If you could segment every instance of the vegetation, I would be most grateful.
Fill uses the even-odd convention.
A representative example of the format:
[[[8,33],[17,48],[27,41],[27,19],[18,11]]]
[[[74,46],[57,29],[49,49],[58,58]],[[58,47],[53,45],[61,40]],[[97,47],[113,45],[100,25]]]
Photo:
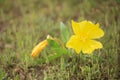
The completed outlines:
[[[72,1],[66,0],[0,0],[0,80],[55,80],[119,80],[120,78],[120,61],[119,63],[120,55],[120,48],[119,50],[120,44],[120,14],[119,16],[120,10],[120,1],[118,0],[103,0],[105,1],[99,0],[70,0]],[[52,53],[49,47],[49,46],[44,50],[40,53],[39,57],[33,59],[30,55],[32,51],[33,47],[41,41],[45,39],[48,34],[49,34],[54,37],[61,39],[60,24],[60,22],[63,22],[66,26],[70,33],[71,35],[72,33],[71,24],[71,20],[78,21],[85,20],[89,20],[95,23],[100,23],[100,25],[104,31],[105,32],[105,36],[99,40],[104,44],[104,48],[100,50],[96,50],[92,55],[77,54],[73,51],[72,50],[70,51],[71,55],[66,55],[49,62],[43,63],[39,62],[43,59],[43,56],[47,58],[47,55]]]

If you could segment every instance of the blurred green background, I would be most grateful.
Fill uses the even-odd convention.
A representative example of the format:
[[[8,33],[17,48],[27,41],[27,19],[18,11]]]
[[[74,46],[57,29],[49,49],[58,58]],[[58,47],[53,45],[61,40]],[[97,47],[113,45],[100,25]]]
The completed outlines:
[[[120,0],[65,0],[0,0],[0,80],[12,80],[10,79],[17,80],[119,80],[120,76],[120,64],[119,66],[120,50],[119,48],[120,46]],[[31,59],[30,54],[32,50],[33,47],[42,40],[45,39],[48,34],[52,35],[52,36],[60,38],[60,22],[63,22],[67,27],[70,32],[71,35],[72,33],[71,24],[71,20],[74,20],[78,22],[84,20],[89,20],[95,23],[100,23],[100,27],[105,31],[105,36],[99,40],[103,43],[104,47],[101,51],[95,52],[97,54],[95,54],[91,57],[87,57],[81,54],[79,56],[75,54],[71,57],[64,58],[66,58],[66,62],[64,62],[63,58],[61,58],[57,60],[50,63],[42,64],[39,63],[39,60],[43,58],[40,57],[36,59],[35,60]],[[45,54],[47,50],[49,51],[49,49],[46,49],[41,54],[41,55]]]

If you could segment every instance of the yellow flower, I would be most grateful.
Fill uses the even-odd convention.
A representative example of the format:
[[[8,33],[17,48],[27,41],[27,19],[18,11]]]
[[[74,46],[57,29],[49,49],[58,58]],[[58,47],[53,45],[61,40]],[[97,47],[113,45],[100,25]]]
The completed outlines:
[[[91,23],[93,22],[87,21],[86,20],[78,23],[73,21],[72,19],[72,26],[74,33],[75,34],[71,36],[70,40],[66,43],[66,47],[71,48],[73,48],[76,52],[77,53],[79,54],[82,50],[83,53],[91,54],[95,49],[99,49],[103,47],[103,45],[99,42],[94,39],[96,39],[101,38],[104,34],[103,30],[101,28],[100,30],[99,23],[95,24]]]
[[[46,47],[48,43],[47,40],[44,40],[41,42],[36,46],[34,48],[32,51],[31,57],[32,56],[34,58],[38,56],[41,51]]]

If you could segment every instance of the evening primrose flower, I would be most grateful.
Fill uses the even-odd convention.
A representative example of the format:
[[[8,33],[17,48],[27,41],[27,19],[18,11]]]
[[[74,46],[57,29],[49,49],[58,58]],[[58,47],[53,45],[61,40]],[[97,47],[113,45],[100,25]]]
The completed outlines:
[[[46,47],[48,43],[47,40],[44,40],[41,42],[36,46],[34,48],[32,51],[31,57],[32,56],[34,58],[38,56],[41,51]]]
[[[93,22],[87,21],[86,20],[78,23],[73,21],[72,19],[72,26],[74,33],[75,34],[71,36],[69,41],[66,43],[66,47],[71,48],[73,48],[76,52],[77,53],[79,54],[82,50],[83,53],[91,54],[95,49],[99,49],[103,47],[103,46],[100,42],[95,40],[96,39],[100,38],[104,36],[104,34],[103,30],[99,27],[99,23],[95,24],[91,23]]]

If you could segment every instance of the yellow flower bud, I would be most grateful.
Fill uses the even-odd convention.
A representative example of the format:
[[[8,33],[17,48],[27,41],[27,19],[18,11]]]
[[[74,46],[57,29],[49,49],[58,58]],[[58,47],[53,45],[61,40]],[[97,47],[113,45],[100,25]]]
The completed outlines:
[[[48,43],[47,40],[44,40],[41,42],[36,46],[34,48],[32,51],[31,57],[32,56],[34,58],[38,56],[41,51],[46,47]]]

